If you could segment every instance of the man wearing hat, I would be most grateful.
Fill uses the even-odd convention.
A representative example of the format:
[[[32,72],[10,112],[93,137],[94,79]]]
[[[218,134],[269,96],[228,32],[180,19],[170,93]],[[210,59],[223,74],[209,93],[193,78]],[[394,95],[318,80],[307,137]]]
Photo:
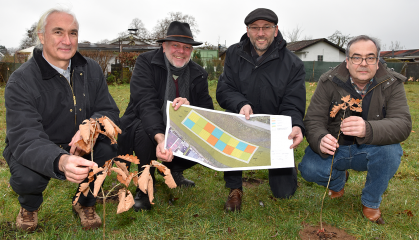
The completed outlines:
[[[174,156],[171,150],[165,149],[166,107],[167,100],[173,101],[172,107],[176,110],[183,104],[213,109],[213,103],[208,91],[207,73],[201,66],[190,60],[193,46],[201,45],[201,42],[195,42],[188,23],[174,21],[169,26],[166,38],[158,40],[163,45],[158,49],[147,52],[138,56],[130,84],[130,101],[124,115],[121,119],[121,128],[123,132],[118,140],[119,154],[136,154],[141,161],[137,168],[141,171],[143,165],[149,164],[151,160],[161,160],[169,168],[177,185],[187,187],[196,185],[193,181],[184,178],[183,171],[197,164],[191,161]],[[151,210],[151,205],[147,195],[137,188],[135,199],[134,210]],[[151,174],[154,178],[154,168]]]
[[[303,139],[304,128],[303,121],[306,99],[304,66],[301,60],[286,48],[286,43],[278,29],[277,23],[278,19],[276,14],[269,9],[259,8],[248,14],[244,21],[247,27],[247,33],[243,35],[240,42],[231,46],[227,50],[223,74],[219,78],[216,95],[218,103],[228,111],[245,115],[247,120],[251,114],[267,114],[292,116],[292,131],[288,137],[294,141],[290,148],[295,148]],[[273,195],[278,198],[290,198],[297,189],[297,173],[295,168],[282,168],[280,169],[269,169],[269,183]],[[226,212],[240,210],[243,193],[242,186],[242,171],[231,171],[223,173],[227,188],[231,188],[225,207]],[[271,148],[275,148],[276,142],[272,142]]]

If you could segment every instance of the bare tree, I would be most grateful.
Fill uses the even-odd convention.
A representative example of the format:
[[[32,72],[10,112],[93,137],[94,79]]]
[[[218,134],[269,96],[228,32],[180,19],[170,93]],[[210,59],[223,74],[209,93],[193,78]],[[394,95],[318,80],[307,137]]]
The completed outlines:
[[[400,43],[399,41],[394,41],[396,42],[391,41],[391,43],[388,48],[386,44],[385,43],[382,47],[383,50],[401,50],[405,49],[405,46]]]
[[[284,37],[286,40],[286,41],[290,43],[299,41],[302,33],[303,31],[300,26],[297,25],[295,28],[290,31],[284,31]]]
[[[153,30],[152,36],[154,39],[158,39],[165,38],[166,36],[167,30],[171,22],[176,21],[189,23],[190,27],[193,35],[199,34],[200,30],[198,29],[198,25],[194,17],[190,15],[181,13],[182,12],[169,12],[169,16],[161,20],[159,20]]]
[[[336,30],[332,35],[327,38],[327,39],[333,43],[334,43],[340,47],[344,47],[349,41],[352,37],[349,34],[347,35],[342,34],[340,31]]]
[[[98,63],[102,70],[104,75],[106,76],[107,71],[107,67],[111,59],[116,55],[114,52],[110,51],[99,51],[85,50],[81,50],[80,52],[83,56],[91,58]]]
[[[150,35],[148,31],[145,27],[142,21],[138,18],[134,18],[129,26],[129,28],[133,29],[137,29],[136,33],[134,34],[140,39],[148,39],[150,38],[149,34]]]
[[[103,39],[99,41],[98,40],[97,44],[107,44],[111,42],[107,39]]]
[[[26,34],[25,34],[23,39],[22,39],[20,44],[19,49],[24,49],[30,47],[35,46],[37,39],[37,37],[35,33],[35,29],[37,25],[36,21],[35,23],[31,24],[33,25],[28,29],[26,29]]]

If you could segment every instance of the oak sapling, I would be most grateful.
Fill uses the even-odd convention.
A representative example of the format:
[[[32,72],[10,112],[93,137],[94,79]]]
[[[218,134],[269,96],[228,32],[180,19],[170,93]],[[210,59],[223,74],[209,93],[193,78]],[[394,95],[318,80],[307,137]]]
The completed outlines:
[[[160,172],[164,174],[165,183],[171,188],[177,187],[169,169],[157,161],[153,161],[148,165],[143,166],[144,170],[139,173],[138,171],[130,172],[124,160],[138,165],[140,161],[136,156],[128,155],[120,155],[105,162],[102,167],[93,167],[90,171],[85,183],[80,184],[78,191],[72,205],[75,205],[82,193],[85,197],[90,191],[96,198],[100,190],[102,192],[104,217],[103,226],[105,230],[105,205],[106,199],[113,190],[120,185],[125,186],[118,191],[119,203],[117,209],[117,214],[127,211],[134,205],[134,199],[132,194],[128,189],[131,182],[142,191],[148,194],[150,202],[153,204],[154,195],[153,194],[153,181],[149,170],[151,166],[156,167]],[[116,137],[122,131],[107,117],[96,119],[84,120],[79,128],[82,139],[76,142],[76,146],[82,150],[86,154],[91,153],[91,158],[93,162],[93,147],[99,135],[102,134],[106,136],[111,140],[111,144],[117,144]],[[102,184],[106,177],[111,175],[112,172],[116,173],[119,184],[115,185],[105,196]],[[94,188],[90,189],[89,184],[94,181]]]

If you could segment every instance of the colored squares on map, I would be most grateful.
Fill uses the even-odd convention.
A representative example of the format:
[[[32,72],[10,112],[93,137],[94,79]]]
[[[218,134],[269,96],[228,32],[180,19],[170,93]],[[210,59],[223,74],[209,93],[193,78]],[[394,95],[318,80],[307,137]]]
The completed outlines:
[[[237,159],[245,162],[249,162],[251,158],[258,148],[258,146],[252,145],[240,140],[221,129],[204,117],[192,110],[182,123],[189,129],[208,144],[210,145],[220,152],[226,155]]]

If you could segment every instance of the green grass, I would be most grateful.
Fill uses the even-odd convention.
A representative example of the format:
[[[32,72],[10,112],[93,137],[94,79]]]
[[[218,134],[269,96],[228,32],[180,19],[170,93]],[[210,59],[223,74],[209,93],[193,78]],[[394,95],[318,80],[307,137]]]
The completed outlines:
[[[291,199],[283,200],[273,198],[269,188],[267,170],[245,171],[244,176],[264,180],[259,186],[244,187],[243,209],[241,213],[224,214],[223,205],[227,197],[228,191],[224,186],[223,174],[201,166],[197,166],[185,172],[186,177],[195,181],[197,187],[189,189],[169,189],[165,186],[163,178],[158,175],[156,184],[155,203],[152,211],[135,213],[132,209],[116,216],[116,203],[111,202],[106,204],[106,236],[110,239],[299,239],[298,232],[303,228],[303,224],[319,225],[320,202],[326,188],[304,181],[299,174],[299,187],[296,193]],[[345,188],[345,195],[340,199],[331,200],[326,196],[323,213],[323,222],[345,230],[359,239],[419,239],[419,190],[418,186],[419,174],[418,149],[419,85],[415,84],[405,85],[413,121],[413,132],[403,144],[404,154],[400,167],[384,195],[381,207],[386,224],[382,225],[373,224],[362,217],[360,197],[365,180],[366,173],[353,171]],[[52,180],[44,193],[44,202],[39,213],[39,228],[31,234],[15,230],[15,218],[19,210],[18,197],[8,185],[10,175],[7,165],[1,165],[0,170],[0,239],[26,238],[31,239],[95,239],[102,238],[102,228],[94,231],[83,231],[78,220],[71,212],[71,199],[76,190],[77,184],[64,181]],[[108,87],[123,114],[129,100],[129,85]],[[0,101],[0,139],[0,151],[3,152],[5,135],[5,120],[4,97]],[[305,140],[295,151],[295,162],[300,162],[307,144]],[[211,81],[209,85],[211,97],[215,100],[216,81]],[[315,88],[307,84],[307,104]],[[103,204],[97,204],[98,214],[103,218]],[[106,188],[116,181],[114,177],[106,182]],[[0,89],[0,95],[4,96],[4,85]],[[407,215],[406,210],[411,212],[413,216]],[[215,101],[215,107],[220,110],[219,106]]]

